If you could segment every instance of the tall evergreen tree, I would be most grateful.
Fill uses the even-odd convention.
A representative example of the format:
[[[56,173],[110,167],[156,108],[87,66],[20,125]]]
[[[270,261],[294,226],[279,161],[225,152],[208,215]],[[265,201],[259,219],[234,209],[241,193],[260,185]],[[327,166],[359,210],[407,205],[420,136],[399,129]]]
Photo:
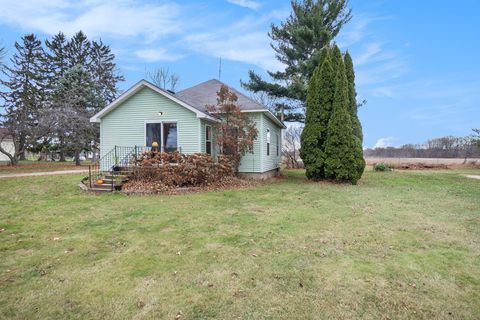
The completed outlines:
[[[356,140],[358,139],[353,132],[351,118],[349,112],[348,85],[343,58],[340,61],[336,60],[337,64],[335,87],[335,91],[332,114],[329,121],[325,149],[326,158],[325,163],[325,173],[326,177],[342,181],[348,181],[355,185],[361,176],[357,167]],[[336,48],[334,48],[334,56]]]
[[[324,169],[326,130],[331,111],[334,91],[334,81],[335,75],[333,71],[329,51],[328,49],[323,49],[320,57],[321,65],[317,66],[309,84],[309,88],[306,103],[306,109],[305,126],[301,135],[301,145],[300,156],[303,160],[306,171],[307,178],[315,180],[325,178]]]
[[[68,69],[78,65],[82,66],[85,70],[89,70],[91,62],[91,43],[88,39],[86,35],[81,31],[79,31],[73,36],[66,46],[67,50],[68,62]]]
[[[90,53],[90,62],[89,69],[91,73],[93,81],[97,82],[97,87],[99,91],[97,94],[101,97],[104,103],[101,107],[105,106],[114,100],[117,96],[118,92],[117,83],[125,80],[123,76],[118,73],[117,67],[114,61],[115,56],[111,51],[110,47],[106,45],[101,41],[92,41]]]
[[[22,37],[22,43],[15,42],[15,52],[11,60],[11,66],[6,66],[1,70],[6,79],[0,79],[0,84],[7,90],[0,93],[4,101],[5,112],[2,116],[2,125],[7,128],[9,132],[13,137],[15,149],[14,155],[10,159],[13,164],[25,157],[25,152],[27,148],[35,145],[40,137],[44,135],[45,127],[42,122],[43,118],[43,109],[45,101],[45,83],[44,52],[42,47],[42,43],[33,33]],[[9,156],[6,151],[0,148],[0,152]]]
[[[348,83],[349,97],[349,111],[351,116],[353,129],[355,135],[359,138],[362,143],[363,141],[363,137],[362,128],[361,124],[359,120],[357,111],[358,107],[356,97],[355,80],[355,76],[353,62],[351,57],[348,51],[347,51],[344,57],[345,69]]]
[[[66,71],[70,68],[69,64],[67,48],[67,40],[65,35],[61,31],[59,33],[53,36],[52,40],[45,40],[45,44],[48,49],[45,54],[47,59],[48,70],[50,74],[49,77],[49,87],[52,87],[58,79],[63,77]]]
[[[349,111],[351,119],[353,132],[356,138],[355,141],[356,167],[360,176],[362,175],[365,168],[365,161],[363,155],[363,138],[362,127],[360,121],[358,117],[358,106],[356,98],[355,80],[355,76],[352,58],[347,51],[344,57],[346,75],[348,84],[349,107]]]
[[[52,125],[64,132],[65,144],[67,149],[75,154],[76,165],[80,164],[79,156],[81,151],[90,149],[90,144],[98,135],[98,130],[97,125],[89,122],[90,117],[94,115],[102,103],[97,94],[98,90],[95,83],[92,79],[89,72],[80,65],[76,65],[65,72],[64,77],[60,78],[56,84],[52,96],[52,105],[55,106],[51,113],[51,117]]]
[[[320,103],[320,122],[319,141],[319,145],[322,151],[322,165],[324,167],[325,155],[325,147],[328,131],[328,126],[332,113],[335,90],[335,80],[336,76],[332,60],[333,53],[331,48],[327,48],[323,50],[327,55],[322,65],[322,75],[318,84]],[[322,166],[322,178],[325,178],[324,169]]]
[[[341,29],[351,18],[351,11],[348,7],[348,0],[292,0],[292,12],[287,20],[278,26],[272,25],[269,36],[272,40],[272,47],[276,53],[276,59],[286,66],[284,71],[268,71],[273,82],[267,81],[253,71],[249,71],[249,81],[242,84],[246,89],[255,92],[265,92],[271,97],[296,101],[303,107],[306,100],[308,83],[317,65],[319,66],[320,50],[329,44],[337,35]],[[295,110],[287,110],[287,114],[285,120],[298,119],[299,115]],[[291,104],[291,108],[295,108],[296,104]],[[283,104],[278,104],[280,109]]]
[[[307,179],[319,180],[323,174],[322,173],[322,167],[321,162],[322,156],[319,143],[320,121],[320,105],[318,87],[318,82],[321,75],[320,65],[318,66],[310,80],[306,102],[305,121],[305,125],[301,134],[300,139],[301,144],[300,155],[303,161],[306,172]]]
[[[50,95],[59,79],[63,78],[70,65],[68,49],[68,42],[66,37],[61,31],[58,34],[54,35],[52,40],[46,40],[44,45],[49,49],[46,53],[48,72],[48,91]],[[63,131],[63,127],[55,127],[53,138],[58,139],[58,148],[60,157],[60,161],[65,161],[65,132]],[[52,107],[55,107],[50,98],[49,101]]]

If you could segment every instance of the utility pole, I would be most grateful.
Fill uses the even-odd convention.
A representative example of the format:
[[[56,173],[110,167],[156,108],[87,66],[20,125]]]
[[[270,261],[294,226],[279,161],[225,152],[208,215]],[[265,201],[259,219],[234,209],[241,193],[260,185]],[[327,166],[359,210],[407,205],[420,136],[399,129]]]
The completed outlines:
[[[222,79],[221,78],[221,74],[222,62],[221,56],[219,59],[219,65],[218,76],[218,80]]]

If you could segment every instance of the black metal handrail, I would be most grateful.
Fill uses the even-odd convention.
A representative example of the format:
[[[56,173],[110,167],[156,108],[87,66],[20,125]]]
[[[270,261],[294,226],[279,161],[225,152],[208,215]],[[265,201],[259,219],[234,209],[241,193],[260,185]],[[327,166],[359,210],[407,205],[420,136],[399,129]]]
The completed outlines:
[[[151,147],[141,146],[126,147],[124,146],[114,146],[114,148],[108,152],[96,162],[89,165],[89,175],[88,179],[89,187],[92,188],[100,178],[107,174],[110,178],[110,184],[109,184],[111,191],[115,190],[117,186],[121,184],[121,180],[135,169],[137,162],[137,157],[142,155],[143,153],[151,150]],[[178,149],[181,153],[181,148]]]
[[[143,152],[151,149],[147,147],[132,146],[134,147],[114,146],[114,148],[108,152],[97,161],[89,166],[89,187],[92,188],[98,179],[105,175],[109,175],[111,179],[110,187],[113,191],[118,184],[120,176],[125,174],[125,168],[128,167],[134,157],[135,158]]]

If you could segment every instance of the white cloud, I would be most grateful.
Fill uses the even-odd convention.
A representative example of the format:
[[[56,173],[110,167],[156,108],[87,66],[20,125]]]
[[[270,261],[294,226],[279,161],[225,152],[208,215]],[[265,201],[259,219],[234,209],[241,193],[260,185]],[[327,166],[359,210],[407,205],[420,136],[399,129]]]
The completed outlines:
[[[340,47],[345,48],[353,45],[370,36],[371,32],[368,31],[368,27],[373,23],[377,21],[389,19],[388,17],[372,16],[362,15],[354,15],[353,19],[348,23],[340,33],[337,39],[337,41]]]
[[[267,34],[270,22],[273,19],[278,18],[278,16],[288,14],[282,11],[274,11],[269,14],[259,17],[248,17],[241,19],[230,25],[213,32],[209,30],[204,32],[193,33],[185,37],[183,40],[191,49],[197,52],[227,59],[256,65],[268,70],[281,70],[284,66],[275,58],[275,54],[270,45],[270,39]]]
[[[179,32],[180,25],[177,21],[180,11],[178,5],[171,3],[166,3],[153,5],[147,4],[141,4],[136,1],[91,1],[79,2],[63,0],[49,0],[45,1],[23,0],[21,1],[0,1],[0,21],[4,24],[13,24],[29,31],[40,31],[47,34],[54,34],[61,30],[69,36],[81,29],[90,37],[110,35],[116,37],[132,37],[141,36],[150,41],[165,35]]]
[[[175,61],[183,57],[182,55],[177,55],[170,53],[165,49],[161,48],[156,48],[158,49],[144,49],[138,50],[134,52],[137,57],[143,60],[142,62],[147,62],[168,61]]]
[[[355,64],[358,66],[364,64],[369,63],[374,56],[377,55],[381,52],[381,44],[376,42],[375,43],[371,43],[367,45],[366,50],[359,55],[355,58]]]
[[[392,147],[394,146],[394,142],[398,140],[397,138],[391,137],[386,137],[378,139],[373,148],[381,148]]]
[[[16,27],[27,32],[38,32],[50,35],[56,34],[60,30],[70,36],[81,29],[90,38],[101,37],[108,40],[120,60],[132,64],[142,58],[144,62],[167,61],[174,61],[192,52],[255,65],[268,70],[281,70],[282,66],[276,59],[270,45],[270,40],[267,34],[271,23],[287,16],[291,9],[281,8],[262,15],[256,13],[246,16],[233,16],[226,20],[218,19],[221,13],[213,12],[205,6],[196,4],[178,5],[172,0],[166,0],[159,2],[143,3],[139,0],[87,0],[83,1],[65,0],[24,0],[20,1],[0,0],[0,24]],[[255,9],[260,8],[262,2],[251,0],[228,0],[234,4]]]
[[[251,32],[243,34],[211,33],[206,33],[194,35],[186,38],[192,49],[198,52],[231,60],[243,62],[256,65],[268,70],[280,70],[283,66],[275,59],[273,51],[269,46],[269,41],[264,32]]]
[[[243,7],[248,8],[253,10],[257,10],[261,7],[261,3],[251,0],[227,0],[227,2]]]

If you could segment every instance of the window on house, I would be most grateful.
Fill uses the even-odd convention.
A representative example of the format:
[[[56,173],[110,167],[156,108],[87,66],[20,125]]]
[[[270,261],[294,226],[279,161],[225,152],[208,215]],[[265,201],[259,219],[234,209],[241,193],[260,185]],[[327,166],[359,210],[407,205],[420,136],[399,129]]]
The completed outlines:
[[[146,136],[145,143],[146,141],[146,146],[151,147],[154,142],[157,142],[159,146],[159,150],[166,152],[177,151],[178,147],[177,122],[156,122],[154,123],[146,123],[146,131],[145,129]]]
[[[205,149],[206,153],[211,155],[212,153],[212,131],[211,126],[206,126],[205,129]]]
[[[279,136],[280,135],[276,134],[276,155],[278,158],[279,154],[279,148],[280,144],[279,140]]]
[[[267,156],[271,155],[270,154],[270,131],[268,128],[266,131],[267,148]]]
[[[163,123],[163,141],[162,150],[165,152],[169,152],[176,151],[177,149],[177,123],[175,122],[171,122],[167,123]]]
[[[151,147],[154,142],[158,143],[159,147],[161,144],[161,135],[162,137],[161,123],[147,123],[146,126],[146,146]]]

